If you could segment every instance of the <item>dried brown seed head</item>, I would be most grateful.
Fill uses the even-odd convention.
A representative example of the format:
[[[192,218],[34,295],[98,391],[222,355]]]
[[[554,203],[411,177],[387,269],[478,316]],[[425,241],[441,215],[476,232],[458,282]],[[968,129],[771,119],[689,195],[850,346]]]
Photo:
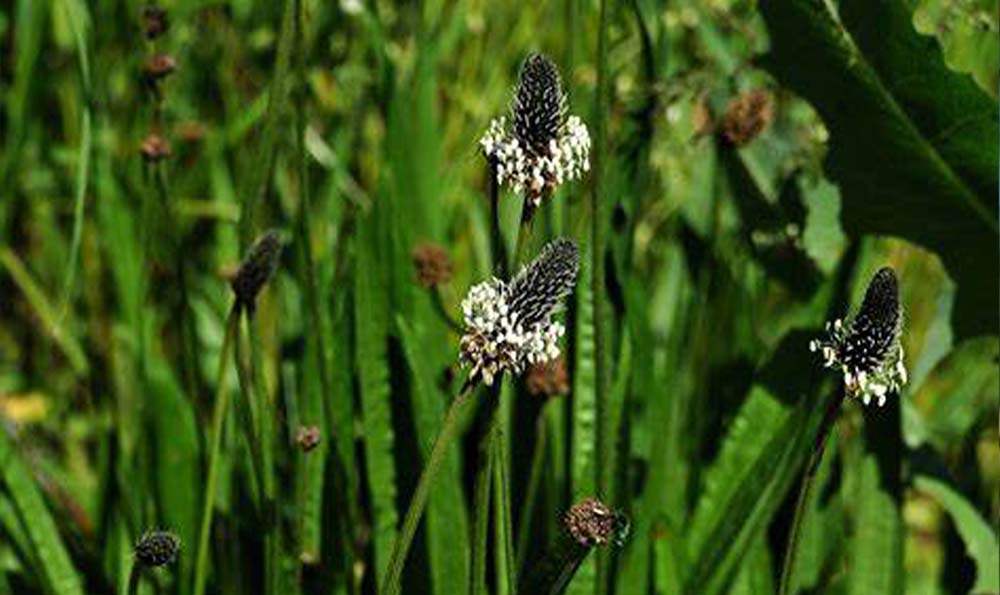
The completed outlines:
[[[183,141],[187,143],[195,143],[199,142],[204,138],[206,131],[205,125],[200,122],[191,120],[179,123],[175,128],[175,134]]]
[[[561,356],[552,361],[535,365],[530,368],[526,378],[526,384],[530,394],[545,396],[556,396],[568,394],[569,390],[569,378],[565,358]]]
[[[171,157],[173,153],[171,145],[167,140],[155,133],[150,133],[143,141],[140,147],[140,151],[145,160],[149,162],[157,162]]]
[[[765,89],[757,89],[741,95],[730,101],[723,119],[722,128],[722,134],[731,143],[736,146],[742,146],[749,143],[769,127],[774,117],[773,102],[771,95]]]
[[[429,243],[417,245],[412,255],[418,283],[423,286],[429,288],[450,281],[453,270],[453,265],[446,250],[437,244]]]
[[[564,516],[564,523],[572,537],[581,545],[588,547],[606,544],[613,540],[621,529],[621,520],[620,515],[598,500],[593,498],[589,498],[570,508]]]
[[[314,425],[308,426],[301,426],[297,429],[296,436],[296,442],[299,448],[304,452],[309,452],[318,446],[321,440],[321,433],[318,427]]]
[[[143,65],[143,73],[147,81],[154,83],[164,78],[172,73],[176,70],[177,66],[176,60],[171,56],[167,54],[156,54],[148,58]]]

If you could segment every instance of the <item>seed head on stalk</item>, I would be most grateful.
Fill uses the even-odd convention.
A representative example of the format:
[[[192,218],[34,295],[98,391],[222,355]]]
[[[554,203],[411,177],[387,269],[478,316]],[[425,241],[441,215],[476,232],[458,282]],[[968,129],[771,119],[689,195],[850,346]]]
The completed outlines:
[[[889,393],[897,393],[907,381],[903,350],[900,340],[903,323],[903,312],[899,297],[897,278],[892,268],[884,267],[877,272],[868,286],[861,306],[856,315],[847,322],[837,319],[827,324],[827,338],[810,341],[810,350],[822,354],[825,367],[838,369],[843,373],[844,383],[848,396],[860,398],[867,406],[874,398],[879,406],[883,406]]]
[[[508,282],[494,278],[474,286],[462,303],[465,331],[461,340],[460,359],[463,365],[471,368],[470,380],[481,380],[489,386],[504,371],[519,374],[531,365],[549,362],[559,356],[558,339],[566,332],[562,324],[551,319],[575,284],[579,267],[579,255],[576,245],[572,241],[561,239],[548,243],[536,259],[524,267],[514,279]]]
[[[133,554],[136,561],[139,565],[146,568],[159,567],[172,563],[176,558],[180,548],[180,539],[173,533],[166,531],[149,531],[142,536],[134,547]]]
[[[232,278],[231,285],[236,296],[238,304],[247,308],[251,313],[255,308],[257,296],[263,287],[273,276],[277,270],[284,241],[282,233],[278,230],[272,229],[266,232],[253,243],[240,267]]]
[[[510,119],[503,117],[492,120],[486,133],[480,140],[480,145],[494,172],[498,184],[509,186],[517,193],[524,193],[528,201],[528,208],[534,209],[563,182],[580,178],[589,168],[590,137],[586,127],[578,116],[567,116],[566,96],[562,89],[560,76],[554,63],[542,54],[532,54],[523,62],[510,109]]]

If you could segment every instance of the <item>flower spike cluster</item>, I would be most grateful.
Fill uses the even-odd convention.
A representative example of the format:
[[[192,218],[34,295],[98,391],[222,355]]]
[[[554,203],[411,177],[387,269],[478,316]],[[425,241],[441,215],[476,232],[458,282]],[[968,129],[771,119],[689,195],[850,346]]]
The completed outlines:
[[[867,288],[865,296],[857,315],[846,323],[839,319],[827,324],[827,338],[810,341],[810,350],[822,354],[825,367],[839,369],[843,374],[845,386],[848,396],[860,398],[867,406],[874,398],[879,406],[883,406],[889,393],[897,393],[907,381],[907,373],[903,359],[903,349],[900,341],[903,319],[896,276],[891,268],[885,267],[878,271]]]
[[[514,279],[508,282],[493,278],[474,286],[462,303],[465,331],[460,344],[460,358],[463,365],[470,368],[470,380],[481,380],[489,386],[504,371],[519,374],[532,365],[551,361],[559,356],[558,341],[566,330],[561,323],[551,320],[562,301],[572,290],[578,274],[579,258],[577,247],[572,241],[561,239],[548,243],[537,258],[522,269]]]
[[[511,108],[510,124],[506,117],[495,118],[480,141],[482,149],[494,168],[497,184],[511,187],[515,193],[525,193],[532,208],[539,206],[544,196],[550,195],[555,188],[566,181],[577,179],[590,169],[589,156],[591,142],[587,128],[578,116],[567,116],[566,97],[562,89],[559,73],[551,60],[540,54],[532,54],[525,61],[521,69]]]

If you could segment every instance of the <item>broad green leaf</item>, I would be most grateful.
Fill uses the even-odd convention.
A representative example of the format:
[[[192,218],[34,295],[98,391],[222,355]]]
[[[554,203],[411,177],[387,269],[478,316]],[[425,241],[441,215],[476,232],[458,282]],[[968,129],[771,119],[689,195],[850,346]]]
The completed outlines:
[[[692,521],[691,570],[685,584],[684,593],[711,595],[727,592],[748,550],[756,539],[762,535],[790,489],[808,455],[821,427],[826,410],[837,397],[836,391],[828,390],[815,397],[819,385],[806,351],[808,332],[793,332],[786,336],[772,356],[770,363],[760,370],[754,392],[763,392],[769,399],[798,404],[770,433],[753,440],[759,445],[755,455],[750,453],[739,461],[724,463],[726,469],[740,470],[740,477],[730,485],[721,485],[711,491],[712,502],[699,505],[712,512],[707,520]],[[743,457],[742,444],[733,443],[729,450]],[[745,434],[749,428],[737,426],[734,431]],[[755,423],[769,423],[763,418]]]
[[[996,103],[979,89],[969,77],[946,69],[937,42],[914,32],[909,7],[899,0],[844,0],[835,14],[834,3],[818,0],[770,0],[760,6],[770,34],[771,48],[764,65],[784,84],[804,96],[817,109],[831,135],[825,169],[840,186],[845,228],[852,235],[867,233],[897,235],[938,252],[959,289],[953,322],[960,337],[995,332],[999,322],[996,301],[1000,289],[997,212],[998,113]]]
[[[977,570],[976,581],[970,593],[974,595],[983,595],[1000,592],[1000,548],[996,531],[962,495],[944,482],[927,476],[918,476],[914,482],[916,488],[933,496],[948,513],[951,517],[959,534],[964,542],[971,558],[975,561]]]
[[[80,579],[63,544],[54,521],[47,508],[28,467],[21,461],[6,431],[0,431],[0,480],[12,503],[27,536],[31,550],[30,554],[38,564],[37,571],[47,593],[51,595],[84,595]]]
[[[934,369],[911,399],[922,415],[923,428],[932,444],[940,449],[961,440],[984,415],[995,414],[1000,400],[1000,376],[995,360],[1000,350],[997,338],[984,338],[964,341],[944,358]]]
[[[695,553],[705,546],[710,534],[726,511],[726,507],[751,472],[753,464],[762,454],[770,441],[779,430],[788,416],[788,409],[764,389],[757,386],[751,393],[730,425],[719,454],[707,471],[694,514],[686,531],[689,552]]]

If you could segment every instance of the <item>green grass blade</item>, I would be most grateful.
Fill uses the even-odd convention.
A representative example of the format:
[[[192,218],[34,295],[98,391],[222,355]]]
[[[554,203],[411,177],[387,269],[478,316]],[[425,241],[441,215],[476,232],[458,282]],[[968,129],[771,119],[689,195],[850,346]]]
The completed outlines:
[[[0,477],[21,521],[30,544],[32,555],[40,564],[38,570],[46,592],[51,595],[84,595],[80,578],[70,559],[53,519],[27,467],[20,459],[6,431],[0,431]]]
[[[380,256],[385,254],[383,238],[379,232],[382,205],[359,222],[355,284],[355,317],[362,425],[364,430],[364,457],[371,499],[372,529],[375,555],[373,571],[376,577],[382,577],[389,559],[396,533],[398,517],[395,506],[397,492],[394,453],[394,433],[390,407],[391,392],[388,359],[388,340],[389,292],[384,268],[379,266]]]

